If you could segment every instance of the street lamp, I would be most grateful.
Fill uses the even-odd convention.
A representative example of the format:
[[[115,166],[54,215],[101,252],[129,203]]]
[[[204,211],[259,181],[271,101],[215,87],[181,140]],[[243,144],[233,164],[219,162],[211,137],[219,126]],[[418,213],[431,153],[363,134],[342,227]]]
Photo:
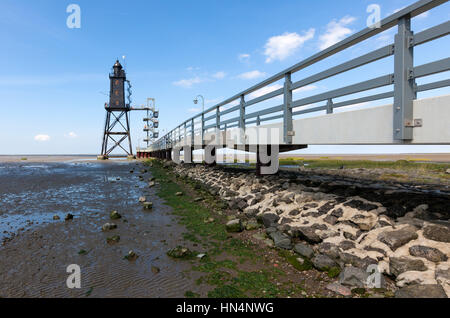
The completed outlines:
[[[199,98],[203,99],[202,100],[202,113],[204,113],[204,97],[202,95],[198,95],[193,101],[195,105],[197,105],[199,101]]]

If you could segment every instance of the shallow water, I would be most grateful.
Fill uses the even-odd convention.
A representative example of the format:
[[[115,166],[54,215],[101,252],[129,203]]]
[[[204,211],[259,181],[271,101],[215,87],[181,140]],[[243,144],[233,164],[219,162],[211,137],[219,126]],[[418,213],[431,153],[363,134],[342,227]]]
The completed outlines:
[[[178,224],[170,209],[155,194],[155,188],[149,189],[147,185],[150,174],[144,174],[145,182],[139,181],[141,167],[132,162],[117,161],[108,163],[88,162],[53,163],[0,163],[0,238],[10,238],[0,249],[0,297],[96,297],[183,297],[186,290],[193,290],[195,278],[186,272],[191,268],[189,263],[176,261],[167,257],[166,251],[178,245],[186,245],[181,235],[186,230]],[[69,264],[77,264],[81,267],[82,289],[68,289],[65,282],[68,276],[66,269]],[[138,200],[143,195],[155,204],[152,212],[144,211]],[[101,231],[101,226],[109,221],[118,224],[118,229],[106,233]],[[132,249],[140,256],[136,261],[130,262],[122,258]],[[105,238],[120,234],[120,243],[108,246]],[[115,209],[122,215],[122,219],[111,221],[108,214]],[[74,221],[63,221],[67,212],[74,215]],[[152,265],[161,269],[159,273],[152,272]],[[79,250],[89,251],[87,255],[78,255]],[[54,215],[61,216],[59,221],[52,220]]]

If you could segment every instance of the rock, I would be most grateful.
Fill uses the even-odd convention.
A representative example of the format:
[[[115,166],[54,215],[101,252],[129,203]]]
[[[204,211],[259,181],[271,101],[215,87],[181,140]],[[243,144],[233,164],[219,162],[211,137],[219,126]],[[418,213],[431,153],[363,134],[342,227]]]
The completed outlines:
[[[250,222],[249,220],[245,226],[245,228],[248,232],[249,231],[255,230],[260,228],[260,224],[255,220],[250,220]]]
[[[120,219],[122,216],[116,211],[112,211],[110,214],[110,219],[115,220]]]
[[[150,181],[148,185],[149,187],[150,188],[151,188],[155,186],[157,184],[153,181],[151,181],[151,183]]]
[[[425,271],[428,269],[427,268],[422,260],[420,260],[409,258],[405,256],[401,257],[390,257],[389,264],[390,269],[390,273],[396,277],[405,272],[412,271]]]
[[[139,202],[142,203],[146,202],[147,201],[145,196],[141,196],[139,199]]]
[[[436,241],[450,243],[450,227],[442,225],[443,226],[437,225],[429,225],[424,228],[423,232],[423,236],[428,239]]]
[[[143,208],[146,210],[151,210],[153,207],[153,203],[151,202],[144,202],[143,204]]]
[[[331,210],[333,209],[336,204],[336,202],[329,202],[325,204],[318,209],[319,214],[322,215],[326,214]]]
[[[297,209],[295,209],[291,211],[288,213],[290,216],[296,216],[300,214],[300,211]]]
[[[203,254],[199,254],[196,256],[198,259],[202,259],[206,257],[206,254],[202,253]]]
[[[409,248],[409,251],[412,256],[421,257],[433,262],[438,262],[447,261],[448,257],[443,253],[439,250],[435,248],[424,246],[417,245]]]
[[[331,225],[335,225],[337,223],[338,219],[335,217],[331,215],[326,216],[323,220],[325,222]]]
[[[259,212],[259,209],[255,209],[249,208],[244,211],[245,216],[249,217],[247,218],[252,218],[256,216]]]
[[[182,258],[190,257],[192,254],[192,253],[189,249],[184,247],[179,246],[177,247],[172,249],[167,252],[167,255],[170,257],[179,259]]]
[[[74,216],[72,214],[68,213],[65,217],[65,221],[73,220]]]
[[[345,240],[346,241],[342,241],[339,245],[340,248],[345,251],[350,249],[355,248],[355,243],[351,241]]]
[[[102,226],[102,231],[109,231],[117,228],[117,225],[112,223],[107,223]]]
[[[357,267],[365,270],[368,266],[373,264],[377,264],[377,260],[371,258],[367,256],[365,258],[361,258],[355,255],[349,253],[341,252],[339,256],[341,260],[344,264],[349,264],[355,267]]]
[[[176,196],[182,196],[183,194],[183,192],[178,192],[177,191]]]
[[[242,224],[241,220],[237,219],[235,219],[230,221],[226,224],[226,228],[227,232],[234,233],[242,232],[244,228]]]
[[[332,283],[328,285],[325,288],[339,295],[344,296],[351,296],[352,294],[350,289],[337,283]]]
[[[338,209],[333,210],[330,215],[331,216],[332,216],[339,219],[339,218],[343,216],[343,212],[342,208],[338,208]]]
[[[60,217],[58,215],[54,215],[53,218],[53,220],[60,220]]]
[[[430,285],[411,285],[404,287],[400,289],[395,292],[395,298],[448,298],[443,288],[439,284],[434,285],[428,284]]]
[[[446,170],[446,174],[450,174],[450,168]]]
[[[344,204],[344,206],[350,207],[356,209],[364,211],[370,211],[374,210],[378,208],[378,206],[373,204],[362,202],[364,201],[358,200],[352,200]]]
[[[322,254],[321,254],[314,256],[311,260],[311,261],[316,269],[323,271],[327,271],[335,267],[339,267],[334,260],[327,256]]]
[[[129,261],[135,261],[138,257],[138,255],[132,250],[130,250],[128,254],[129,255],[127,255],[123,258],[126,259]]]
[[[118,235],[117,235],[107,238],[107,243],[110,244],[114,244],[119,242],[120,240],[120,236]]]
[[[312,248],[306,244],[298,243],[294,245],[294,251],[298,254],[309,259],[310,259],[314,256],[314,252]]]
[[[276,247],[288,250],[292,249],[292,243],[290,237],[282,233],[277,231],[270,234],[270,236],[273,240]]]
[[[361,269],[351,266],[349,267],[344,267],[344,268],[340,274],[339,279],[340,284],[347,286],[363,288],[365,287],[367,282],[367,278],[369,277],[369,273]]]
[[[199,202],[203,201],[203,198],[202,197],[198,197],[194,199],[194,202]]]
[[[261,217],[261,219],[265,227],[268,228],[276,224],[280,218],[276,213],[268,212],[270,213],[264,213]]]
[[[340,252],[339,248],[335,244],[328,242],[322,242],[317,248],[317,250],[322,254],[326,255],[336,261],[339,260],[340,256]]]
[[[352,222],[358,226],[362,231],[370,231],[377,223],[377,218],[373,215],[368,216],[360,215],[356,215],[351,219],[351,223]]]
[[[309,243],[314,244],[320,243],[323,241],[322,240],[319,235],[318,236],[315,232],[315,229],[311,227],[300,227],[295,230],[295,235]]]
[[[390,247],[394,251],[407,243],[418,238],[418,234],[416,232],[416,228],[412,226],[408,226],[402,229],[391,231],[387,231],[383,232],[378,235],[378,240],[384,243]]]
[[[151,269],[152,273],[157,274],[160,272],[160,268],[159,268],[155,266],[151,266]]]

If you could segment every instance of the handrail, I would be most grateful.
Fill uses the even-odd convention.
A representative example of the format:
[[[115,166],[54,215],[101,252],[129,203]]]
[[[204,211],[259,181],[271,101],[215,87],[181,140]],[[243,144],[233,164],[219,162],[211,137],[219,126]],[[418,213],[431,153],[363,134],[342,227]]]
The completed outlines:
[[[418,33],[414,35],[410,30],[410,19],[449,1],[447,0],[421,0],[387,17],[381,21],[379,27],[368,27],[294,65],[211,107],[185,121],[161,138],[156,144],[167,143],[172,144],[174,137],[177,141],[190,133],[198,131],[192,127],[192,122],[201,123],[202,127],[200,131],[202,135],[207,129],[224,127],[229,128],[235,126],[245,128],[245,124],[254,124],[255,120],[245,121],[257,117],[256,123],[280,118],[284,118],[285,124],[284,138],[287,143],[291,143],[292,139],[289,135],[289,129],[292,125],[292,116],[318,111],[325,110],[329,113],[334,109],[362,102],[394,97],[394,103],[399,105],[401,114],[396,114],[394,120],[394,139],[407,140],[412,138],[412,133],[403,124],[412,110],[412,95],[420,91],[448,86],[448,80],[417,86],[410,86],[410,80],[450,70],[450,58],[445,58],[441,60],[414,67],[412,63],[412,51],[414,47],[450,34],[450,21],[445,22]],[[292,99],[292,92],[300,88],[382,59],[395,54],[395,68],[394,73],[294,101]],[[399,32],[395,43],[383,47],[293,83],[290,79],[292,74],[372,37],[395,26],[399,25]],[[354,99],[337,103],[333,103],[332,99],[385,86],[394,84],[394,91]],[[284,104],[247,114],[245,108],[281,95],[284,97]],[[245,102],[245,97],[285,77],[285,86]],[[313,104],[322,101],[326,101],[327,105],[294,111],[296,108]],[[240,101],[240,104],[220,112],[220,107],[227,105],[235,101]],[[223,116],[238,111],[240,115],[226,120],[220,120]],[[264,118],[260,116],[272,114],[280,111],[283,114]],[[206,122],[214,119],[215,123],[205,126]],[[186,131],[187,127],[191,127],[191,132]],[[403,74],[408,73],[407,78],[403,78]],[[185,134],[180,134],[183,127]]]

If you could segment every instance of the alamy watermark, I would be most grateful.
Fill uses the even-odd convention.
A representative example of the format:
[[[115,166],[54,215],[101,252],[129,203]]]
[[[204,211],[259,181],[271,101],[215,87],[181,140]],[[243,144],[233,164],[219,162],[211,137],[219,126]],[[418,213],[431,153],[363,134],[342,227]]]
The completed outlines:
[[[66,284],[69,289],[80,289],[81,287],[81,269],[79,265],[75,264],[72,264],[67,267],[66,272],[70,274],[66,280]]]
[[[81,9],[79,5],[75,4],[69,4],[66,9],[66,13],[67,13],[71,14],[67,17],[66,24],[69,29],[80,29],[81,27]]]

